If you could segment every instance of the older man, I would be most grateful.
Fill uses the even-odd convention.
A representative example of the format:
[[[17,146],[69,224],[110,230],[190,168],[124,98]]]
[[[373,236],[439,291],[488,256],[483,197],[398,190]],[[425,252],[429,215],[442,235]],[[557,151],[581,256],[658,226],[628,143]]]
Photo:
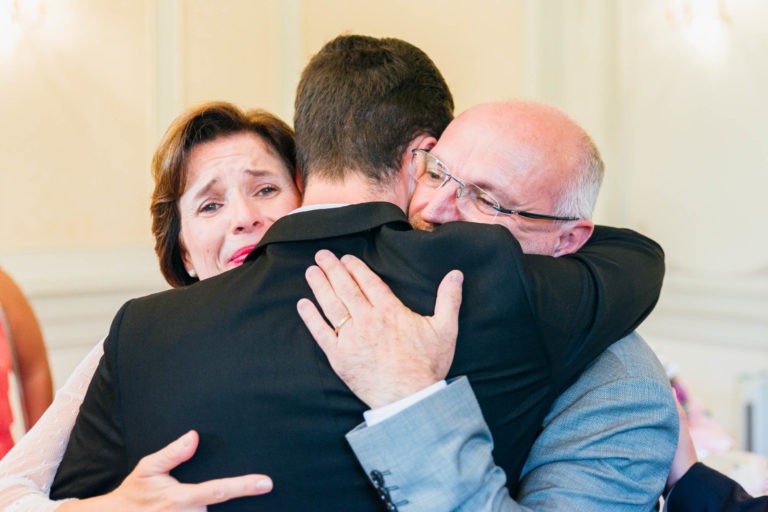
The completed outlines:
[[[651,510],[662,491],[675,450],[677,431],[675,407],[663,369],[648,346],[635,334],[615,343],[555,402],[525,463],[516,504],[510,501],[503,486],[504,474],[490,462],[490,440],[484,436],[483,420],[468,386],[458,381],[381,422],[376,410],[373,419],[347,436],[368,474],[388,474],[385,485],[379,477],[371,478],[377,487],[386,487],[400,510],[490,510],[500,507],[510,510]],[[585,131],[556,109],[532,102],[487,103],[470,109],[451,123],[431,152],[415,151],[412,172],[417,184],[409,209],[412,224],[426,230],[456,220],[501,224],[516,236],[525,252],[558,257],[577,252],[595,229],[590,219],[602,177],[602,161]],[[362,296],[345,293],[338,264],[323,265],[349,309],[369,315],[365,326],[354,324],[354,313],[344,343],[335,348],[318,322],[309,324],[337,370],[366,403],[378,403],[377,393],[390,393],[396,383],[414,379],[408,374],[420,371],[413,361],[423,361],[424,345],[400,344],[397,352],[362,343],[373,337],[411,339],[424,334],[394,333],[411,323],[392,321],[392,297],[377,300],[388,307],[388,321],[381,333],[370,333],[372,314],[360,305]],[[347,264],[371,297],[375,281],[357,261],[348,259]],[[349,351],[358,351],[371,362],[364,373],[346,365]],[[324,296],[320,304],[329,304],[330,287],[314,286]],[[470,433],[486,442],[468,444]],[[436,356],[424,370],[434,373]],[[316,285],[324,281],[316,274],[310,274]],[[401,316],[414,321],[406,311]]]

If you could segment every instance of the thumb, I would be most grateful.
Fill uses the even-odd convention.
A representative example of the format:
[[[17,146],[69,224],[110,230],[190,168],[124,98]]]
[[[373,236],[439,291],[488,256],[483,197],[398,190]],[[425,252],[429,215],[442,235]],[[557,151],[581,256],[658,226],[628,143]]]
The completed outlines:
[[[144,475],[164,474],[168,473],[177,466],[191,458],[194,454],[198,446],[199,440],[198,432],[191,430],[161,449],[151,454],[144,457],[140,463],[142,467]]]
[[[458,270],[453,270],[446,275],[441,282],[438,288],[435,306],[435,313],[433,317],[437,327],[441,334],[452,337],[454,342],[458,333],[458,319],[460,307],[462,300],[462,295],[463,273]]]

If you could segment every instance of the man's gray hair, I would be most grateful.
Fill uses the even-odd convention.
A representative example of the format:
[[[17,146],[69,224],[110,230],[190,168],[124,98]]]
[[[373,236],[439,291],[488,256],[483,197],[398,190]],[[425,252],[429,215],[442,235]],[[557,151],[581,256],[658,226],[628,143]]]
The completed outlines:
[[[604,173],[604,165],[597,147],[588,135],[584,132],[580,156],[575,165],[572,179],[563,186],[554,211],[554,215],[576,217],[583,219],[591,219],[594,210]]]

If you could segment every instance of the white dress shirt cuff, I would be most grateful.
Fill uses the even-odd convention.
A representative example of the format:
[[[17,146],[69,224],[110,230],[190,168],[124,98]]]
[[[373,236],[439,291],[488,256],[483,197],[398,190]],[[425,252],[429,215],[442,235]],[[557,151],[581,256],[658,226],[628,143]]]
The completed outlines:
[[[441,380],[425,388],[398,401],[379,408],[368,410],[363,413],[366,425],[370,427],[387,419],[438,391],[446,387],[447,385],[445,380]]]

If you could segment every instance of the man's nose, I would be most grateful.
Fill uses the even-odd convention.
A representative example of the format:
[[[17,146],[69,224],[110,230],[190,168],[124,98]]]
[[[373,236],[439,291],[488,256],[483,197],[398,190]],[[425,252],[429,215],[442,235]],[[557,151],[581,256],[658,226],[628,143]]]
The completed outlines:
[[[435,190],[435,194],[422,211],[421,216],[424,221],[437,225],[453,221],[462,220],[461,215],[457,203],[457,194],[458,184],[451,179],[445,185],[440,187]]]

